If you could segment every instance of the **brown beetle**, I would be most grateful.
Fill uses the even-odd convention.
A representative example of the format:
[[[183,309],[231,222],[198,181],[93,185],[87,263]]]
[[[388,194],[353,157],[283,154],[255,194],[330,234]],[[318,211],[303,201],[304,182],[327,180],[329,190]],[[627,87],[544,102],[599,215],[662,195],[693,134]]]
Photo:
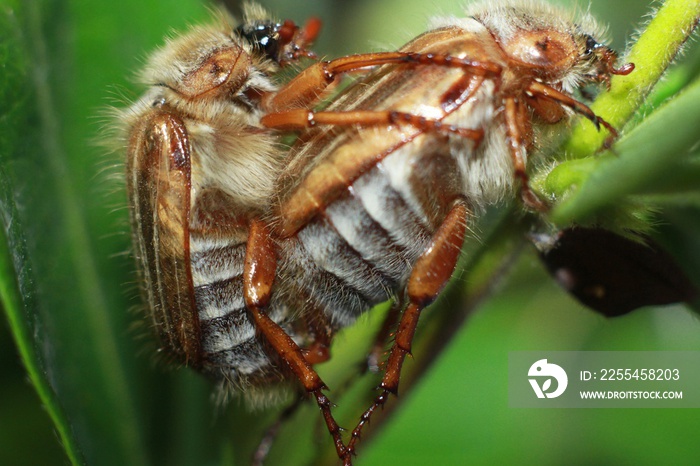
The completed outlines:
[[[251,3],[245,7],[244,23],[237,27],[224,12],[217,12],[215,25],[195,27],[183,35],[173,39],[151,56],[141,79],[151,86],[141,99],[119,114],[127,147],[126,171],[135,250],[144,284],[144,292],[155,327],[165,352],[176,360],[239,388],[287,379],[269,359],[253,325],[248,321],[243,303],[241,274],[249,221],[266,210],[273,193],[275,177],[282,165],[283,154],[275,131],[267,130],[258,123],[263,113],[286,107],[287,103],[274,98],[280,85],[275,78],[282,65],[313,55],[306,48],[318,34],[319,22],[312,19],[303,30],[290,21],[270,21],[267,12]],[[284,328],[300,342],[312,339],[302,318]],[[239,312],[226,329],[211,322],[220,315],[231,315],[237,308]],[[237,349],[214,356],[220,346],[228,343]]]
[[[524,203],[538,210],[547,208],[528,188],[525,167],[539,130],[578,113],[616,135],[615,129],[572,96],[579,87],[592,83],[609,84],[610,75],[631,73],[633,64],[614,69],[615,53],[594,39],[598,29],[588,16],[577,24],[570,15],[541,2],[500,1],[471,7],[464,18],[436,19],[433,29],[394,52],[350,56],[310,67],[295,78],[284,92],[312,93],[341,73],[375,65],[383,66],[344,92],[324,111],[293,110],[264,116],[263,122],[270,127],[289,129],[312,127],[293,148],[277,187],[276,198],[268,222],[255,221],[249,238],[244,283],[247,304],[261,331],[288,363],[306,389],[320,399],[324,385],[300,350],[265,317],[266,309],[277,309],[276,296],[286,297],[283,305],[327,323],[331,331],[350,324],[362,313],[381,302],[392,298],[402,310],[380,388],[380,394],[361,418],[346,448],[341,448],[335,422],[325,417],[341,457],[349,465],[364,424],[398,387],[403,361],[409,350],[421,311],[436,298],[453,273],[472,213],[480,207],[507,197],[518,179]]]

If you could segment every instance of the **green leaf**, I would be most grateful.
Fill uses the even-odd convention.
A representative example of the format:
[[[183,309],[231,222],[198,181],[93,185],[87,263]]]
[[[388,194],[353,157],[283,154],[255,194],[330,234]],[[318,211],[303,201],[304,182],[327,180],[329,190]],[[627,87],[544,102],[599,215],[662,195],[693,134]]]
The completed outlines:
[[[40,331],[41,322],[37,321],[38,304],[36,290],[32,285],[34,274],[22,221],[14,196],[13,188],[17,181],[12,172],[11,159],[29,156],[32,148],[22,133],[36,127],[34,110],[37,100],[27,83],[32,79],[29,56],[22,26],[25,21],[27,11],[20,11],[7,3],[0,11],[0,60],[3,64],[4,78],[0,83],[0,125],[5,129],[0,136],[0,156],[2,163],[0,170],[0,212],[3,228],[0,238],[0,295],[16,345],[29,377],[49,415],[55,424],[62,444],[71,462],[75,464],[81,463],[81,453],[73,438],[71,427],[47,377],[47,360],[34,336]]]
[[[108,104],[108,88],[123,79],[124,69],[115,69],[115,55],[136,62],[137,50],[143,50],[144,38],[133,33],[142,19],[153,25],[163,15],[156,4],[149,17],[134,18],[128,11],[145,11],[138,2],[123,2],[108,9],[94,5],[92,10],[68,2],[4,2],[0,8],[0,55],[4,74],[0,86],[0,118],[3,128],[0,144],[3,227],[5,234],[2,250],[2,295],[17,347],[32,382],[55,425],[71,463],[147,465],[156,450],[146,447],[148,425],[135,381],[140,380],[147,387],[152,377],[148,359],[138,357],[140,345],[127,329],[135,318],[127,310],[134,305],[122,288],[129,278],[131,265],[111,256],[128,248],[128,234],[115,237],[112,232],[119,221],[106,213],[122,200],[95,187],[106,182],[99,172],[106,158],[92,141],[98,132],[95,117],[99,108]],[[112,42],[116,37],[102,34],[108,30],[121,31],[123,41]],[[142,30],[160,38],[167,29],[166,25],[158,32],[143,26]],[[181,18],[187,17],[182,6],[171,10]],[[201,5],[194,4],[189,8],[203,14]],[[107,234],[114,236],[109,245],[104,242]]]

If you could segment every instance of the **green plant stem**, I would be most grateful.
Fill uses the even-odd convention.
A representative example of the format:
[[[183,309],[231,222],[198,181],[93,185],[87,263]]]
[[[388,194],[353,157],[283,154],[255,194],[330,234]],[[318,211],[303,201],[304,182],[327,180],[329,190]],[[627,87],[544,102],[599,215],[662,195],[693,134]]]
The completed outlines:
[[[613,76],[610,91],[600,96],[591,107],[595,113],[604,117],[613,127],[621,129],[630,119],[679,52],[682,46],[688,39],[700,17],[700,0],[667,0],[658,10],[644,31],[639,37],[624,60],[635,64],[635,69],[629,76]],[[564,148],[572,158],[581,158],[592,154],[601,147],[608,136],[607,131],[597,131],[595,127],[588,122],[581,122],[575,128],[569,141]]]

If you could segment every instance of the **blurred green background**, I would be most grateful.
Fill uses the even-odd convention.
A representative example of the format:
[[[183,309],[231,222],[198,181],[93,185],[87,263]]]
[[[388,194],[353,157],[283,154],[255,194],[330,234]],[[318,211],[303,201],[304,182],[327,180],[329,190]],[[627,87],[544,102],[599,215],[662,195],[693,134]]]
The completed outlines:
[[[208,18],[206,4],[196,1],[150,1],[90,2],[85,0],[23,1],[0,0],[0,60],[4,76],[0,81],[0,141],[3,215],[15,256],[26,307],[22,311],[39,365],[56,394],[57,404],[87,464],[243,464],[261,429],[277,416],[274,411],[248,413],[235,401],[227,410],[217,410],[209,398],[212,386],[187,370],[168,371],[154,362],[143,329],[138,329],[134,293],[124,192],[109,176],[120,172],[118,156],[105,154],[95,143],[105,122],[104,108],[139,95],[132,78],[147,52],[161,43],[164,35]],[[700,321],[683,306],[644,309],[610,321],[580,306],[549,279],[532,250],[526,250],[471,316],[411,391],[405,390],[400,407],[381,429],[360,445],[358,465],[491,464],[635,464],[698,464],[700,449],[695,433],[700,429],[700,411],[691,409],[628,409],[524,410],[507,408],[507,353],[522,350],[700,350]],[[328,58],[354,52],[395,48],[425,29],[426,18],[438,14],[460,14],[460,2],[440,0],[306,1],[268,0],[264,4],[278,16],[301,22],[312,14],[322,18],[325,27],[315,49]],[[19,360],[8,325],[0,324],[0,465],[68,464],[56,433]],[[307,407],[282,431],[279,444],[274,447],[268,464],[303,464],[317,446],[312,439],[319,430],[314,407]],[[615,48],[623,49],[652,7],[642,0],[591,1],[591,12],[607,24]],[[687,225],[697,223],[697,203],[666,211],[655,233],[681,255],[698,258],[700,246]],[[351,353],[364,334],[361,329],[339,337],[338,354]],[[343,378],[343,367],[320,368],[335,388]],[[692,45],[685,59],[687,73],[695,73],[697,52]],[[341,422],[348,427],[360,413],[340,407]],[[460,308],[460,298],[451,297],[441,307]],[[493,225],[487,221],[478,227],[485,236]],[[458,286],[472,278],[467,274],[456,280]],[[430,358],[416,351],[416,363]],[[377,317],[358,326],[376,325]],[[320,432],[323,447],[329,440]]]

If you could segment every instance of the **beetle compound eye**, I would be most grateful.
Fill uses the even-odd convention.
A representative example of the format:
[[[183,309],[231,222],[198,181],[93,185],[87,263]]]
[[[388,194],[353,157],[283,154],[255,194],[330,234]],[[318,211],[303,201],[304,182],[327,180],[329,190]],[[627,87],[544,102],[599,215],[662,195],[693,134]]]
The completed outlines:
[[[280,46],[280,36],[279,32],[281,25],[273,22],[266,22],[262,23],[245,24],[236,28],[236,32],[242,37],[274,61],[278,61]]]
[[[594,38],[588,35],[587,37],[586,35],[586,48],[584,53],[586,56],[590,56],[595,50],[601,46]]]

